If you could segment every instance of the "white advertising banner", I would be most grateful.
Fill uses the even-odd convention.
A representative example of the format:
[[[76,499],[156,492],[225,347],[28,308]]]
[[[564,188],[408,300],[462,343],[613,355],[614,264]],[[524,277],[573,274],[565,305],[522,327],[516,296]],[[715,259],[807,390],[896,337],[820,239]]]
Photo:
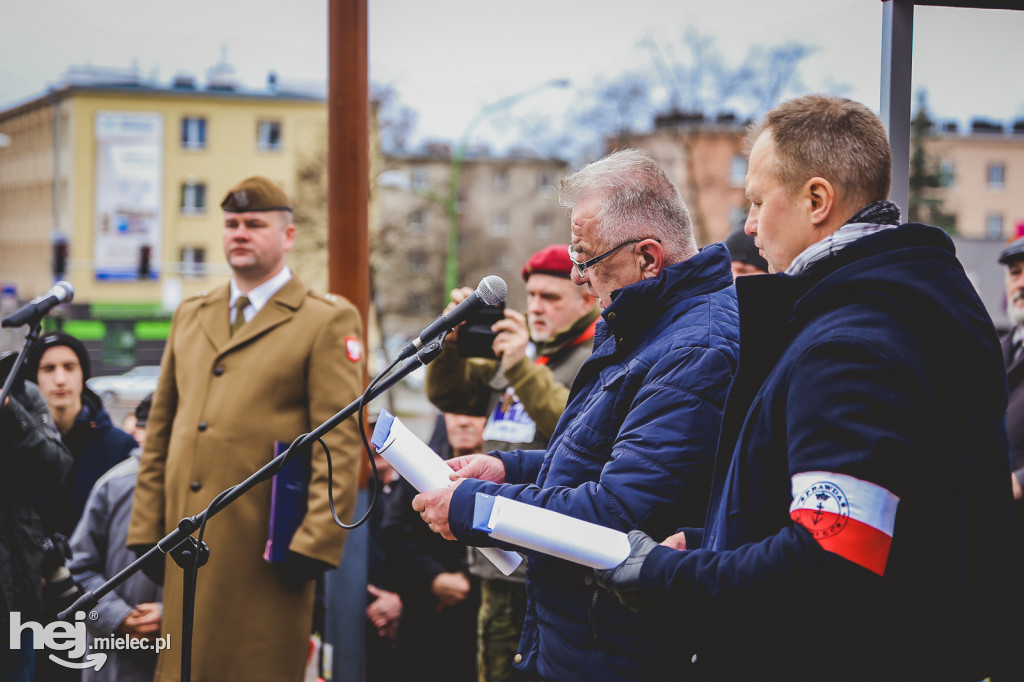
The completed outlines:
[[[95,127],[96,147],[94,256],[96,278],[102,280],[138,280],[143,251],[147,252],[150,265],[148,278],[157,279],[161,248],[163,116],[157,113],[100,111],[96,115]]]

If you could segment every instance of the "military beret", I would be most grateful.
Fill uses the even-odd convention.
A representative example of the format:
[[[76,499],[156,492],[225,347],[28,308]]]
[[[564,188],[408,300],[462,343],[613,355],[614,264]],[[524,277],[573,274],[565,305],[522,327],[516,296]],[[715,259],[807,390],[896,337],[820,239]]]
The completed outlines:
[[[730,254],[731,259],[735,262],[746,263],[766,272],[768,271],[768,263],[760,254],[753,237],[745,233],[742,222],[727,237],[724,242]]]
[[[1008,264],[1012,260],[1024,258],[1024,236],[1009,243],[1001,252],[997,261],[1002,264]]]
[[[240,182],[229,190],[220,205],[223,211],[237,213],[284,210],[291,211],[290,201],[287,195],[277,184],[262,176],[252,176]]]
[[[556,244],[544,248],[533,254],[522,269],[522,278],[525,282],[533,273],[538,273],[567,278],[571,277],[572,262],[568,256],[568,244]]]

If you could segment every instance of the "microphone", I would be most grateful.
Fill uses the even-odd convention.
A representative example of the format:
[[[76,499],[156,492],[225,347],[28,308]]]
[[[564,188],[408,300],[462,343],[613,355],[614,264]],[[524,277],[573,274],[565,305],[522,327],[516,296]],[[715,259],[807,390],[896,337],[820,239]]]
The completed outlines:
[[[465,321],[484,306],[494,306],[504,301],[507,294],[507,285],[501,277],[491,275],[483,278],[474,292],[445,315],[441,315],[423,329],[419,336],[406,346],[399,355],[396,361],[401,361],[412,356],[421,348],[443,332],[449,332],[456,326]]]
[[[51,290],[20,308],[2,321],[2,328],[17,327],[36,322],[43,318],[53,308],[62,303],[70,302],[74,295],[74,289],[71,284],[65,281],[58,281]]]

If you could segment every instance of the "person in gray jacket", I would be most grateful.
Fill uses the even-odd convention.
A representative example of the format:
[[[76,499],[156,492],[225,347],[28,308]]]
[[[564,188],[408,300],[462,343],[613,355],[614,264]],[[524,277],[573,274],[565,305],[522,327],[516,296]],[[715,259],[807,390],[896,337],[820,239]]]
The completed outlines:
[[[129,458],[112,468],[97,481],[88,498],[83,514],[71,538],[72,559],[68,566],[77,581],[85,590],[95,590],[135,560],[137,556],[125,546],[145,428],[152,399],[152,393],[141,401],[135,411],[136,423],[133,435],[139,443]],[[86,620],[88,645],[91,650],[96,638],[117,637],[143,640],[145,648],[105,649],[109,659],[98,669],[86,668],[83,672],[82,682],[148,682],[153,680],[157,655],[152,641],[159,635],[162,613],[161,588],[140,570],[102,599],[94,609],[99,618]]]

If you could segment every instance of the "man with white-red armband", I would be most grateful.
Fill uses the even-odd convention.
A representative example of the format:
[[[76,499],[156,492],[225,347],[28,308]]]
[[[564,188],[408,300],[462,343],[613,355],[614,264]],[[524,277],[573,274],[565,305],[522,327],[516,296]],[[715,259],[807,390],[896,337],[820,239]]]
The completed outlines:
[[[980,680],[1003,672],[1010,602],[1009,557],[1012,518],[1005,424],[1006,384],[998,339],[991,320],[957,258],[951,241],[940,229],[916,223],[900,224],[898,207],[888,202],[892,157],[882,121],[861,104],[845,99],[813,95],[782,103],[751,129],[746,193],[752,204],[746,226],[775,274],[737,280],[741,325],[741,365],[728,397],[705,528],[683,531],[659,544],[640,533],[630,533],[631,555],[620,567],[596,573],[597,582],[649,617],[663,611],[673,612],[697,680],[767,680],[818,677],[830,680]]]

